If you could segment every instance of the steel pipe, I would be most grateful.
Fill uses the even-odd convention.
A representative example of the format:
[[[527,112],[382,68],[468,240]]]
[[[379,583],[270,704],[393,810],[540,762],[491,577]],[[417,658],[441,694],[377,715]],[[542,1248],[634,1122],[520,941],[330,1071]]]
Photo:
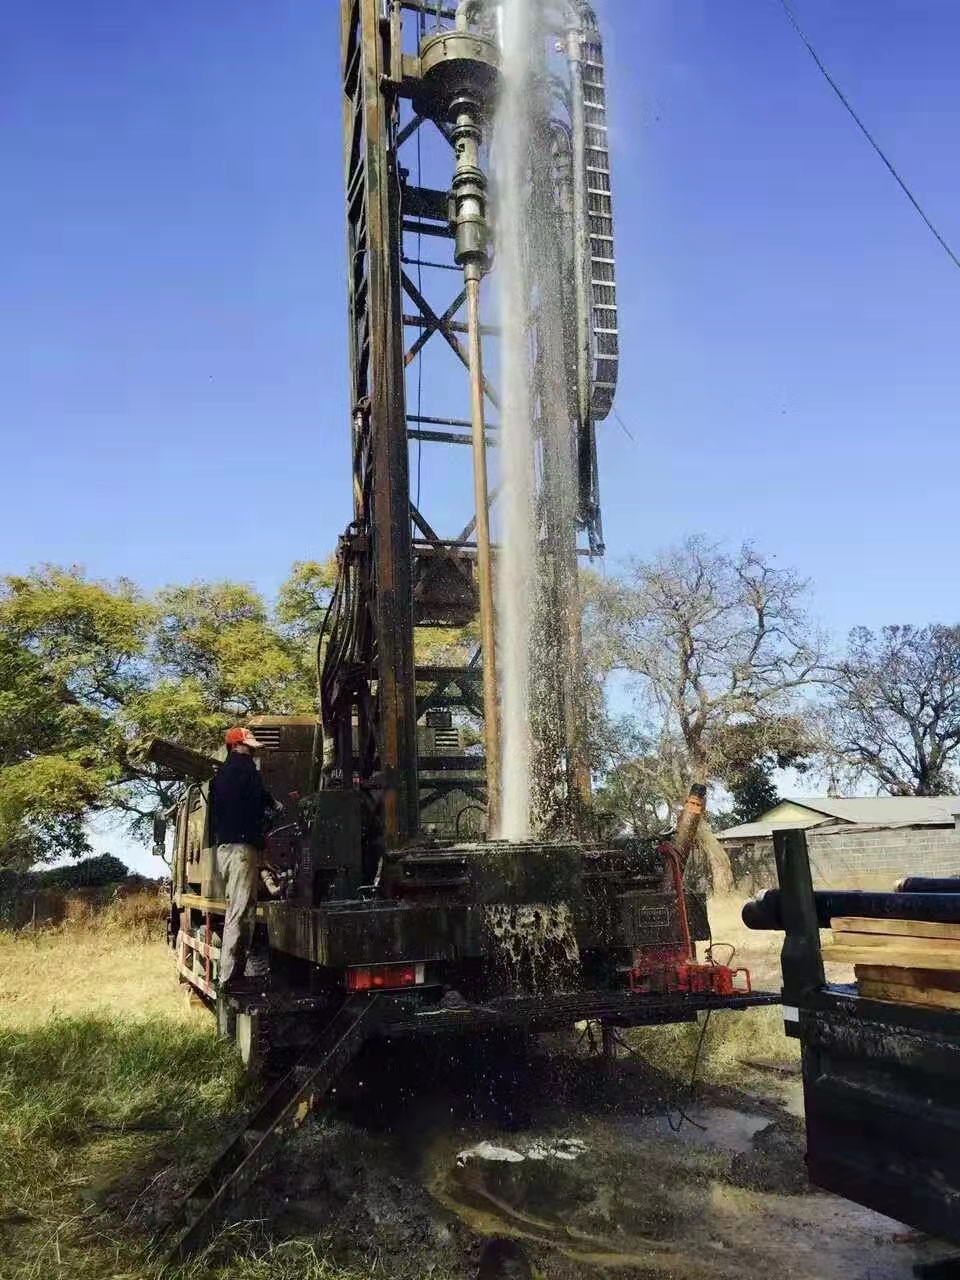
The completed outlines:
[[[829,928],[831,919],[838,917],[857,917],[877,919],[912,920],[941,923],[960,923],[960,892],[884,892],[819,890],[814,892],[818,927]],[[784,930],[782,890],[770,888],[743,904],[741,917],[745,927],[756,930]]]
[[[908,876],[897,883],[896,888],[897,892],[937,894],[947,893],[960,894],[960,877],[938,877]]]
[[[479,300],[480,286],[480,264],[468,263],[464,272],[467,284],[468,344],[470,367],[474,491],[476,512],[476,532],[480,626],[482,654],[484,724],[484,746],[487,765],[488,831],[493,832],[499,828],[501,781],[500,729],[489,505]]]

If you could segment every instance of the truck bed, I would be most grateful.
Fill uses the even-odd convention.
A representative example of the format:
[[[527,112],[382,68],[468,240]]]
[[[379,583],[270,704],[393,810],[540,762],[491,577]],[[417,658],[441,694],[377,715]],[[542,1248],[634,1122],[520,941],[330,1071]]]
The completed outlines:
[[[774,831],[779,887],[744,908],[744,921],[749,927],[783,929],[783,1007],[786,1033],[801,1042],[808,1173],[813,1184],[933,1235],[960,1243],[960,1011],[866,998],[854,986],[826,982],[819,931],[838,915],[960,920],[960,894],[896,895],[814,892],[804,833],[792,831]]]

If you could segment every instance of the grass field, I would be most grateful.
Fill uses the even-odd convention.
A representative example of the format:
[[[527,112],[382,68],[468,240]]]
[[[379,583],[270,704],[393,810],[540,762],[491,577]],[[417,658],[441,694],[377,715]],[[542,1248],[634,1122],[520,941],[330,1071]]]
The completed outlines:
[[[152,912],[131,901],[92,920],[73,921],[53,929],[0,935],[0,1152],[0,1277],[88,1277],[152,1275],[138,1197],[151,1179],[174,1179],[184,1159],[215,1144],[225,1116],[243,1104],[243,1082],[232,1048],[217,1040],[209,1013],[190,1007],[176,982],[154,900]]]
[[[164,1211],[180,1197],[250,1098],[233,1047],[216,1038],[213,1019],[205,1009],[189,1006],[176,978],[160,921],[132,905],[114,913],[45,930],[0,937],[0,1280],[95,1280],[142,1280],[159,1275],[155,1239]],[[363,1273],[335,1267],[322,1240],[265,1243],[242,1229],[228,1233],[184,1274],[192,1280],[357,1280]],[[700,1078],[726,1083],[743,1076],[743,1059],[789,1059],[794,1043],[783,1038],[779,1009],[758,1009],[743,1015],[718,1015],[712,1019],[700,1052]],[[743,931],[735,904],[718,904],[712,913],[715,937],[737,946],[736,962],[751,964],[761,985],[775,986],[779,938]],[[700,1036],[696,1023],[629,1033],[635,1049],[659,1068],[683,1076],[690,1070]]]
[[[159,1276],[203,1280],[361,1280],[361,1273],[332,1264],[323,1240],[266,1243],[253,1228],[236,1228],[222,1234],[207,1253],[176,1274],[162,1267],[158,1228],[251,1100],[234,1047],[218,1039],[211,1013],[188,1002],[176,979],[159,912],[130,901],[97,917],[72,921],[54,928],[0,936],[0,1280],[145,1280]]]
[[[172,953],[155,930],[151,933],[108,927],[66,926],[50,930],[22,931],[16,934],[0,933],[0,1026],[24,1028],[36,1026],[56,1017],[65,1018],[102,1013],[137,1018],[160,1016],[190,1025],[205,1025],[209,1015],[188,1006],[183,989],[175,981]]]

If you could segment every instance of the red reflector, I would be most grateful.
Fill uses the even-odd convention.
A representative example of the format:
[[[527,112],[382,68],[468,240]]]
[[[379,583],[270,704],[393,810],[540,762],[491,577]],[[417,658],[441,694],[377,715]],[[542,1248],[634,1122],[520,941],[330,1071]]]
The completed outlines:
[[[424,980],[424,964],[350,968],[346,973],[346,988],[352,991],[366,991],[376,989],[394,989],[423,984]]]

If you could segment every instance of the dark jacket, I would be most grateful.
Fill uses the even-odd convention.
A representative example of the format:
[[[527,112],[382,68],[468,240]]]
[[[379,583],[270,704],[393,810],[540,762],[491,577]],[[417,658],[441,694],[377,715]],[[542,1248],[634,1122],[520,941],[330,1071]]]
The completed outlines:
[[[262,849],[265,842],[266,818],[274,807],[274,800],[264,786],[253,759],[250,755],[233,751],[218,770],[210,786],[213,840],[215,844],[232,843],[246,843]]]

